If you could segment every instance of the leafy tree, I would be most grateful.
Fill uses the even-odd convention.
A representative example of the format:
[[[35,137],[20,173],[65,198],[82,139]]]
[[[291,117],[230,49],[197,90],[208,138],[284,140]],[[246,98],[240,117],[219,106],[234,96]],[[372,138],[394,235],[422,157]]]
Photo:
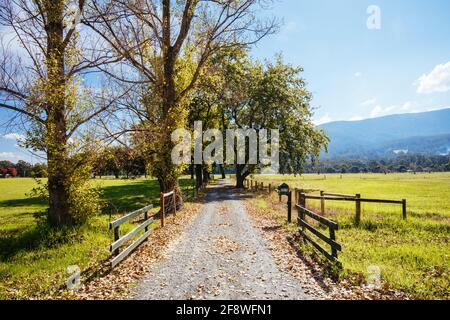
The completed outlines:
[[[306,88],[306,82],[300,76],[303,69],[284,63],[280,55],[275,62],[266,62],[266,65],[251,62],[245,57],[230,61],[226,81],[227,85],[224,89],[226,93],[226,113],[230,118],[230,122],[239,128],[260,130],[265,129],[280,129],[280,166],[283,171],[300,172],[303,165],[308,159],[315,159],[328,142],[324,133],[320,130],[316,129],[312,121],[312,111],[310,105],[311,95]],[[246,177],[259,169],[256,165],[244,165],[236,164],[237,187],[243,187],[243,182]]]
[[[19,176],[22,177],[28,177],[32,174],[31,173],[33,166],[29,163],[25,161],[21,160],[19,160],[16,165],[16,168]]]
[[[10,162],[12,161],[5,160],[1,160],[0,163],[0,169],[11,167],[14,167],[15,166],[14,163]]]
[[[40,178],[44,178],[48,177],[47,169],[47,165],[42,163],[38,163],[32,166],[31,177]]]
[[[112,57],[102,49],[102,42],[90,40],[86,32],[82,37],[77,27],[77,22],[86,5],[86,0],[2,0],[0,7],[0,23],[7,32],[11,32],[13,41],[21,46],[26,59],[10,51],[7,43],[1,43],[0,66],[0,107],[11,112],[12,119],[20,119],[27,136],[25,146],[44,153],[47,158],[48,184],[40,191],[47,196],[49,204],[48,219],[52,225],[58,226],[75,224],[83,209],[79,208],[81,201],[95,202],[97,198],[89,189],[87,182],[89,175],[84,175],[89,169],[94,140],[87,134],[86,125],[112,105],[95,99],[97,95],[82,84],[83,74],[102,64],[107,63]],[[91,46],[96,43],[100,48]],[[84,157],[79,157],[80,151]]]
[[[140,84],[140,104],[132,106],[141,121],[133,127],[136,133],[135,141],[142,143],[140,149],[145,150],[153,176],[158,178],[161,191],[166,192],[174,189],[178,184],[177,179],[185,168],[172,164],[171,153],[174,144],[171,140],[171,133],[177,128],[186,128],[190,95],[198,80],[202,76],[205,65],[212,55],[233,47],[242,47],[256,42],[274,30],[274,22],[270,20],[266,22],[257,20],[255,12],[263,6],[259,0],[234,0],[212,1],[189,0],[181,1],[162,0],[158,2],[151,0],[145,0],[133,2],[121,0],[93,0],[88,14],[83,21],[110,43],[111,48],[123,57],[124,68],[128,74],[116,72],[117,68],[109,72],[124,83]],[[128,70],[138,71],[130,76]]]

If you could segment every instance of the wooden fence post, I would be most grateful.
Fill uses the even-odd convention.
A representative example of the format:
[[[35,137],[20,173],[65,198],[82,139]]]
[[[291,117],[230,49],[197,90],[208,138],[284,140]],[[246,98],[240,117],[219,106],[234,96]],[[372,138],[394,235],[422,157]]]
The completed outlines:
[[[268,187],[269,193],[270,196],[272,192],[272,185],[270,182]]]
[[[302,208],[306,208],[306,199],[305,194],[301,193],[299,193],[299,206],[304,207]]]
[[[300,193],[299,196],[299,203],[297,207],[297,210],[298,216],[303,222],[305,219],[305,215],[303,210],[304,206],[301,205],[302,199],[301,201],[302,197]],[[300,230],[303,235],[305,232],[305,228],[303,223],[301,224],[301,228]],[[302,208],[300,208],[301,206]]]
[[[361,198],[361,196],[360,194],[356,194],[355,196],[356,200],[356,209],[355,220],[357,225],[359,225],[361,220],[361,203],[359,199]]]
[[[119,241],[120,236],[120,232],[119,227],[121,226],[116,226],[114,229],[114,241],[115,243],[118,239]],[[120,252],[118,247],[113,253],[115,255],[119,254]]]
[[[407,219],[406,204],[406,199],[403,199],[402,202],[402,207],[403,219],[405,220]]]
[[[291,223],[292,221],[292,191],[289,191],[288,196],[288,203],[287,201],[288,209],[288,222]]]
[[[164,227],[165,223],[165,208],[164,193],[160,193],[160,213],[161,227]]]
[[[146,222],[148,219],[148,212],[147,210],[144,214],[144,218]],[[145,232],[149,231],[148,230],[148,226],[145,227]]]
[[[147,210],[144,214],[145,223],[148,219],[148,212]],[[148,232],[149,228],[148,230],[148,226],[146,226],[144,231],[145,233]],[[148,241],[148,238],[146,238],[145,241]]]
[[[335,229],[330,226],[329,227],[329,231],[330,239],[334,241],[336,240],[335,233]],[[333,246],[331,246],[332,254],[333,257],[337,259],[338,259],[338,254],[336,248]]]
[[[322,198],[321,201],[321,213],[323,217],[325,214],[325,199]],[[320,191],[320,196],[323,197],[324,195],[324,191]]]

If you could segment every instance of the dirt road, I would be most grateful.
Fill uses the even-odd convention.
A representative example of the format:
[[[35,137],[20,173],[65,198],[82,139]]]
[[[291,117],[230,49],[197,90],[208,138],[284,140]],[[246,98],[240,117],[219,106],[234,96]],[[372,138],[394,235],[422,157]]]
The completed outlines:
[[[260,230],[253,226],[242,201],[233,190],[229,182],[223,181],[208,193],[205,206],[195,219],[188,225],[184,233],[177,241],[172,243],[165,254],[165,258],[153,267],[151,271],[132,292],[132,299],[254,299],[313,299],[303,291],[300,283],[293,276],[279,270],[271,253],[267,248]]]

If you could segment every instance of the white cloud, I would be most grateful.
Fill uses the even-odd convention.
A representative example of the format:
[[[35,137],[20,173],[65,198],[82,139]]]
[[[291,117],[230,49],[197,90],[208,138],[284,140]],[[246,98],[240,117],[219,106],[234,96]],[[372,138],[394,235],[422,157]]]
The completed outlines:
[[[25,137],[22,135],[18,133],[10,133],[3,136],[3,138],[7,140],[21,141],[24,140]]]
[[[0,160],[7,160],[12,162],[16,162],[24,157],[22,155],[12,152],[0,152]]]
[[[429,74],[424,74],[414,83],[417,87],[417,92],[420,94],[427,94],[437,92],[445,92],[450,91],[450,61],[445,64],[440,64],[435,67]]]
[[[362,76],[363,75],[362,72],[358,72],[360,71],[354,73],[354,77],[358,78]]]
[[[393,105],[385,107],[380,105],[376,105],[372,110],[370,113],[370,118],[380,117],[388,115],[390,115],[398,113],[405,113],[418,111],[415,108],[415,104],[411,102],[407,101],[409,102],[406,102],[402,105]]]
[[[319,125],[327,123],[332,121],[332,118],[331,117],[328,113],[326,114],[322,117],[314,121],[314,124],[318,126]]]
[[[367,100],[361,103],[360,105],[363,106],[367,106],[375,104],[377,101],[377,99],[376,98],[372,98],[372,99]]]

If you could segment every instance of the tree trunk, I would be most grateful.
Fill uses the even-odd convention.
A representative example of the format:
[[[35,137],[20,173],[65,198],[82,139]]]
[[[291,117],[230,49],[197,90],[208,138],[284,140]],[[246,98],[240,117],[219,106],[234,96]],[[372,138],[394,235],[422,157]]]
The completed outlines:
[[[208,171],[208,167],[204,165],[202,166],[203,176],[203,180],[204,184],[207,184],[210,180],[210,175]]]
[[[200,188],[203,183],[203,178],[202,165],[195,164],[195,170],[196,186]]]
[[[167,179],[158,179],[160,190],[163,193],[168,193],[172,191],[179,186],[177,179],[171,179],[165,178]]]
[[[244,182],[248,175],[249,174],[244,173],[245,165],[236,165],[236,188],[244,189]]]
[[[192,180],[196,177],[194,176],[195,174],[195,166],[192,162],[190,165],[190,170],[191,180]]]
[[[220,164],[219,167],[221,173],[222,179],[226,179],[225,171],[224,169],[224,165],[222,164]]]
[[[48,179],[49,203],[49,209],[48,220],[53,226],[71,225],[73,221],[70,215],[69,194],[70,188],[69,181],[70,177],[67,168],[68,157],[67,146],[67,129],[65,103],[65,85],[64,54],[63,40],[64,34],[64,0],[55,1],[48,5],[48,30],[46,63],[48,72],[46,85],[47,113],[46,127],[47,143]]]

